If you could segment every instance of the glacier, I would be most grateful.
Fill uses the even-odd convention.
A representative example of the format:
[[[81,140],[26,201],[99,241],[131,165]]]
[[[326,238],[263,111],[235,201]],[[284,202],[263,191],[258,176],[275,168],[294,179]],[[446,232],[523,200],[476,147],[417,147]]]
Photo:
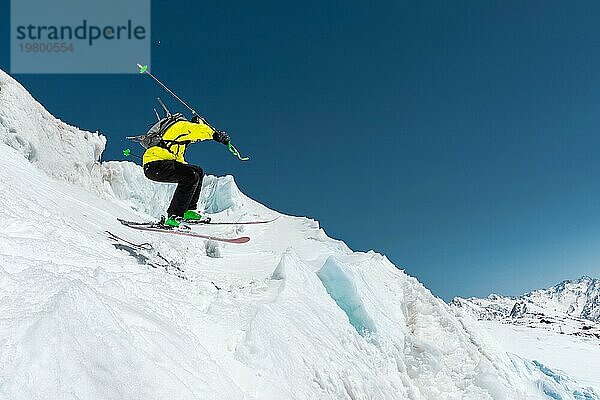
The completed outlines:
[[[559,389],[556,376],[550,376],[543,365],[517,359],[499,348],[493,339],[467,314],[450,307],[378,252],[354,252],[341,241],[329,238],[316,220],[279,214],[243,194],[232,177],[206,176],[199,204],[214,220],[239,221],[280,217],[272,224],[194,227],[218,235],[248,235],[253,239],[243,246],[130,230],[115,219],[148,219],[158,216],[169,200],[174,186],[147,181],[140,167],[130,162],[100,161],[107,139],[98,132],[87,132],[56,119],[16,81],[0,69],[0,213],[3,223],[0,233],[0,399],[412,399],[516,400],[578,398],[572,393],[584,393],[594,399],[599,397],[568,379],[568,390]],[[106,230],[135,243],[147,243],[166,260],[177,260],[177,270],[154,268],[114,243]]]

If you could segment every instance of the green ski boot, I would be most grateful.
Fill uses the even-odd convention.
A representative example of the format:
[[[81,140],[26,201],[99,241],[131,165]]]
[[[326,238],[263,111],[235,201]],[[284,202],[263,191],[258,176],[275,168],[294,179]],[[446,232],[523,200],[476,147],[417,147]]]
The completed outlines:
[[[173,215],[164,221],[164,225],[168,227],[176,228],[180,226],[181,224],[181,217],[180,217]]]
[[[195,211],[191,210],[187,210],[184,214],[183,219],[184,221],[189,222],[200,222],[206,219],[202,217],[202,215]]]

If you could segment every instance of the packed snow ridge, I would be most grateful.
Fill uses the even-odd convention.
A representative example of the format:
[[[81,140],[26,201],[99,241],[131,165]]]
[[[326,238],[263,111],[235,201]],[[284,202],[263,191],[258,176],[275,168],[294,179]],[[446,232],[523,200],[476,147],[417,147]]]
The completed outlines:
[[[452,306],[464,309],[480,320],[495,320],[513,324],[542,328],[562,333],[595,338],[600,339],[600,279],[594,279],[586,276],[576,280],[566,280],[552,287],[533,291],[517,297],[509,297],[493,294],[485,298],[456,298],[451,302]]]
[[[206,177],[200,204],[215,220],[240,221],[281,217],[271,224],[252,226],[237,225],[205,226],[193,228],[219,236],[248,235],[252,240],[246,244],[222,244],[198,239],[135,231],[119,224],[115,218],[148,219],[158,216],[172,194],[173,186],[146,181],[140,167],[130,162],[99,162],[107,140],[102,135],[81,130],[55,119],[15,80],[0,70],[0,217],[3,221],[0,242],[0,399],[403,399],[598,399],[569,380],[556,380],[540,366],[501,351],[469,315],[452,309],[380,254],[353,252],[342,242],[329,238],[314,220],[277,214],[241,193],[231,177]]]

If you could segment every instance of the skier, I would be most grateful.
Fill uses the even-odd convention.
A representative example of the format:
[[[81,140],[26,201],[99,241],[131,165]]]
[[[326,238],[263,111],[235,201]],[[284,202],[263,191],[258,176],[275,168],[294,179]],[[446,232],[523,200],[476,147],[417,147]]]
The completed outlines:
[[[195,115],[189,122],[183,118],[169,127],[164,133],[160,144],[148,148],[143,155],[143,168],[145,176],[152,181],[171,183],[177,183],[177,187],[167,211],[167,219],[163,222],[166,227],[179,227],[182,221],[200,221],[204,217],[196,211],[202,184],[204,173],[200,167],[188,164],[184,159],[184,154],[188,145],[194,142],[212,139],[227,146],[230,141],[229,135],[222,131],[214,130]]]

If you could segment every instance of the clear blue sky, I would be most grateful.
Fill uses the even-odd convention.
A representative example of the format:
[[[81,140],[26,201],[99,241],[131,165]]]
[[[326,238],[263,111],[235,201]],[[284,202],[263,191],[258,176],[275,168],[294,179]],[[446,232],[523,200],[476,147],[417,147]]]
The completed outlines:
[[[265,204],[284,213],[317,218],[330,236],[345,240],[353,249],[381,251],[443,298],[494,293],[514,294],[585,274],[600,276],[600,3],[593,1],[384,1],[325,1],[309,3],[302,1],[209,2],[201,1],[154,1],[152,24],[152,70],[218,127],[229,132],[240,149],[252,156],[252,161],[240,164],[218,143],[196,144],[186,157],[212,174],[233,174],[243,191]],[[134,75],[17,75],[18,79],[56,116],[83,129],[100,131],[110,139],[103,159],[119,159],[126,135],[141,132],[152,119],[156,96],[167,97],[150,79]],[[0,69],[9,70],[9,27],[6,19],[0,26]],[[0,15],[8,15],[9,1],[1,0]]]

